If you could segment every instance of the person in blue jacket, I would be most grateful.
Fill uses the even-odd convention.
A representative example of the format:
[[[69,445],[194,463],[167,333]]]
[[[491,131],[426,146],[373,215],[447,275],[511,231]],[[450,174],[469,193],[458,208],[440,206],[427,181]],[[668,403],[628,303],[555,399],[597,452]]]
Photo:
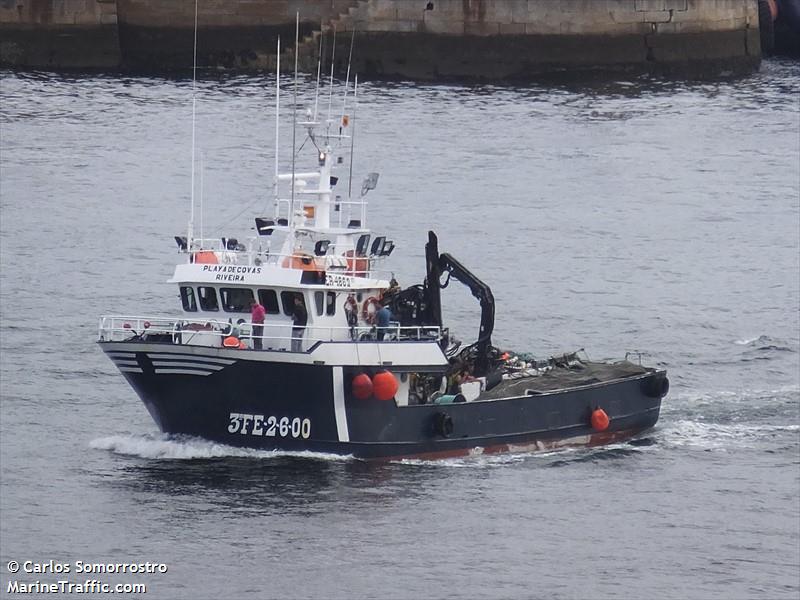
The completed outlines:
[[[390,324],[392,316],[390,309],[384,305],[376,312],[377,336],[377,340],[382,341]]]

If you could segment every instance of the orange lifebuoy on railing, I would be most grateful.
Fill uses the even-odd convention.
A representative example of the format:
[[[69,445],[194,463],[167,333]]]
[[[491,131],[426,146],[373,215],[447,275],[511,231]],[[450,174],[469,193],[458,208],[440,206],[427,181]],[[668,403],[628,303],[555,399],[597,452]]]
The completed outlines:
[[[369,324],[375,323],[377,311],[381,308],[381,303],[379,299],[373,296],[371,296],[365,300],[362,309],[362,319]],[[370,307],[375,307],[371,311]]]

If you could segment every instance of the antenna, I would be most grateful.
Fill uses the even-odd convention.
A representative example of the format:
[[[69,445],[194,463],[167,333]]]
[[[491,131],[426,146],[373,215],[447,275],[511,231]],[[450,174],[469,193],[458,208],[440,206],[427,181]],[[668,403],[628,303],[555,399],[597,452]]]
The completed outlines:
[[[347,93],[349,81],[349,77],[351,68],[351,64],[353,49],[355,33],[355,26],[352,32],[348,60],[344,93],[342,109],[342,123],[345,115]]]
[[[194,215],[195,175],[195,158],[196,136],[196,80],[197,58],[197,41],[198,19],[198,0],[195,0],[194,31],[192,85],[192,140],[191,163],[191,182],[190,205],[190,217],[187,234],[187,247],[190,253],[191,251],[193,235]]]
[[[354,84],[354,101],[353,116],[351,132],[350,164],[349,169],[348,196],[349,202],[352,198],[352,184],[353,166],[354,146],[356,117],[357,101],[357,81],[358,83],[357,75],[355,75]],[[363,223],[363,214],[362,216],[362,225]]]
[[[279,198],[278,194],[279,190],[279,128],[280,104],[280,36],[278,36],[277,44],[276,87],[276,106],[275,129],[275,174],[274,185],[275,207],[275,218],[278,219],[279,205]]]
[[[327,120],[329,121],[331,117],[332,94],[333,82],[334,65],[335,59],[336,37],[336,29],[333,25],[333,38],[331,59],[330,78],[328,108]]]
[[[201,234],[200,243],[200,249],[203,250],[204,230],[204,182],[204,156],[202,152],[200,154],[200,236]]]
[[[315,100],[313,118],[313,122],[316,123],[318,111],[318,104],[320,81],[321,66],[321,62],[323,46],[323,39],[324,35],[321,30],[320,35],[320,42],[318,56],[318,61],[316,81]]]
[[[295,171],[296,149],[296,133],[297,111],[297,87],[298,65],[299,29],[299,11],[296,12],[296,31],[294,61],[294,97],[293,118],[292,141],[292,168],[290,212],[289,219],[290,228],[294,229],[294,213],[295,191]]]

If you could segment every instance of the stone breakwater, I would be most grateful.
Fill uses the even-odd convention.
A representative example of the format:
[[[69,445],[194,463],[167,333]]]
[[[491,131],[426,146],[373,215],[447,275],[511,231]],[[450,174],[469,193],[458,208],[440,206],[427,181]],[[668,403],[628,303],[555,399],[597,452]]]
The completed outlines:
[[[320,41],[328,64],[336,30],[336,70],[345,70],[352,31],[357,31],[353,67],[362,77],[405,78],[424,80],[463,79],[515,80],[573,71],[651,72],[690,76],[748,72],[758,67],[760,56],[757,0],[324,0],[199,0],[198,31],[198,62],[201,67],[239,71],[259,71],[273,68],[278,35],[286,46],[293,46],[295,13],[301,12],[300,66],[315,72]],[[114,69],[147,72],[183,71],[191,68],[194,27],[194,2],[187,0],[0,0],[0,63],[8,67],[40,69]],[[285,52],[285,59],[293,59],[292,47]]]

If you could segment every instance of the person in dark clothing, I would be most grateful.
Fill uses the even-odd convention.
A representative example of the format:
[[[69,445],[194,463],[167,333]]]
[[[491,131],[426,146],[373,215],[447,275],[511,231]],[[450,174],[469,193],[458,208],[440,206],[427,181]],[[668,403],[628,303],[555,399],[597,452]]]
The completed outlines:
[[[291,350],[299,353],[302,349],[302,340],[305,328],[307,324],[308,316],[303,299],[302,294],[297,294],[294,299],[294,305],[292,313],[293,320],[292,337],[292,341]]]
[[[377,339],[381,342],[384,338],[391,321],[392,314],[389,308],[384,305],[376,312],[377,334]]]

